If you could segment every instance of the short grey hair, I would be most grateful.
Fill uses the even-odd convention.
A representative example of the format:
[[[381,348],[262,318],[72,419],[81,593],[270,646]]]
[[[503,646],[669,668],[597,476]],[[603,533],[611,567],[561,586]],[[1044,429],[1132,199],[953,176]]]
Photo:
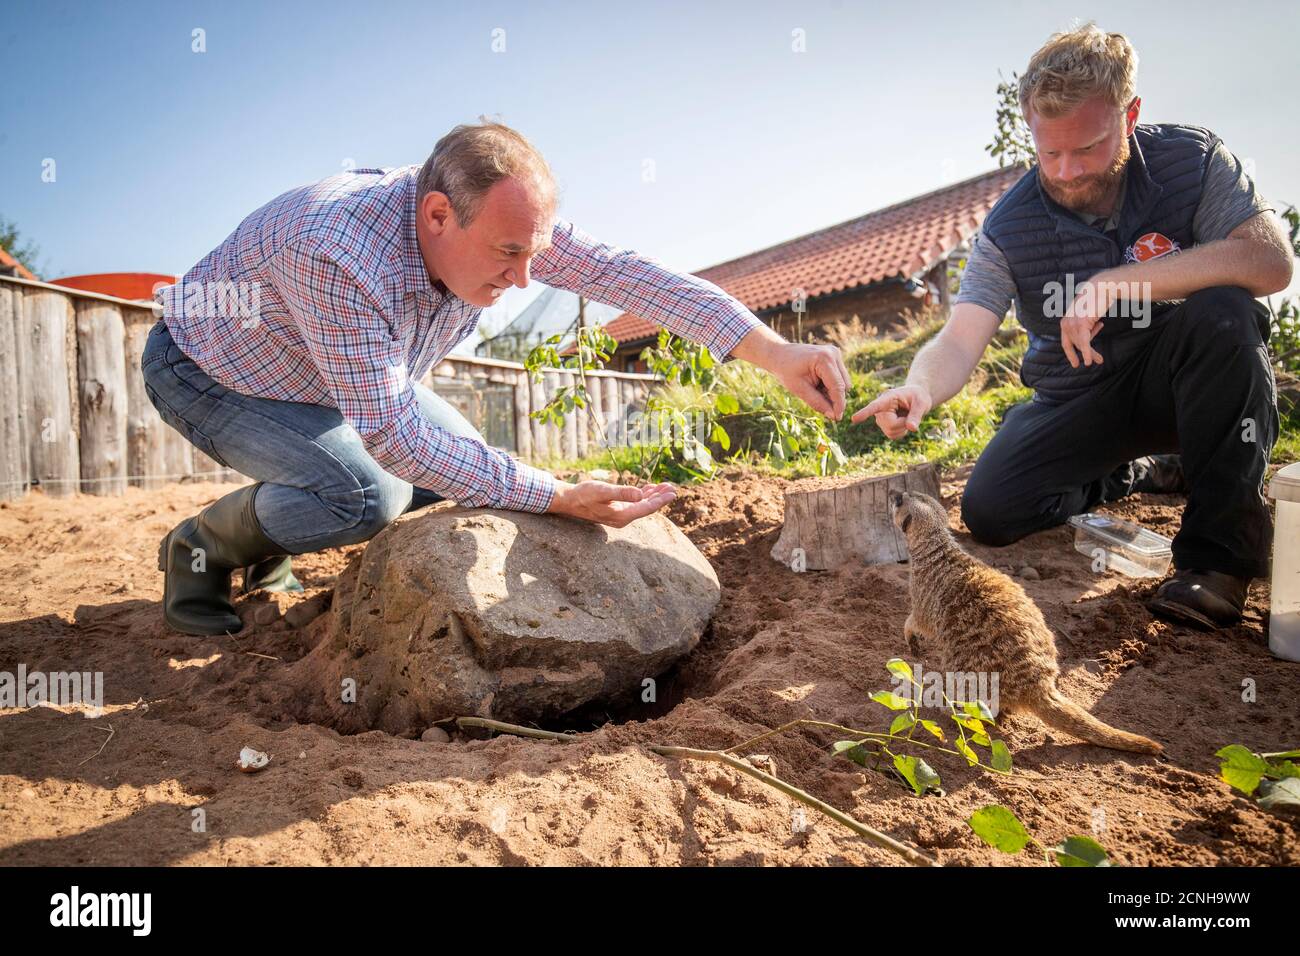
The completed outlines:
[[[554,201],[556,190],[553,174],[542,155],[524,136],[507,126],[481,117],[479,123],[458,125],[439,140],[422,168],[418,178],[417,203],[433,190],[446,194],[462,228],[467,227],[478,213],[484,196],[491,187],[503,179],[518,178],[530,180]]]

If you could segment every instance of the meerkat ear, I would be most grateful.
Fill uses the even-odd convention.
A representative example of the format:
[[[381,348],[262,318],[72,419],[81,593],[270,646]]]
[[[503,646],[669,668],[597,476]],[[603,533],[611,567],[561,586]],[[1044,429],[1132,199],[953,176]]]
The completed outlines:
[[[900,526],[901,530],[905,533],[907,532],[913,520],[913,516],[910,514],[905,515]]]

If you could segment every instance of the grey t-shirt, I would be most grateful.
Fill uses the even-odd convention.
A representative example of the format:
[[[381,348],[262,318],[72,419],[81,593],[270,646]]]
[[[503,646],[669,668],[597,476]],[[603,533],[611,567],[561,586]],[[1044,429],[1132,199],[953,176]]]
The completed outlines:
[[[1220,142],[1210,157],[1201,198],[1193,219],[1192,229],[1194,244],[1202,244],[1226,238],[1239,225],[1261,212],[1274,211],[1274,207],[1256,192],[1254,183],[1238,159]],[[984,307],[1000,316],[1005,315],[1015,297],[1016,289],[1011,270],[1003,254],[981,228],[974,238],[954,303],[970,302]],[[1105,224],[1099,224],[1100,217],[1079,214],[1081,220],[1104,231],[1114,228],[1118,221],[1124,192],[1122,183],[1120,193],[1121,200]]]

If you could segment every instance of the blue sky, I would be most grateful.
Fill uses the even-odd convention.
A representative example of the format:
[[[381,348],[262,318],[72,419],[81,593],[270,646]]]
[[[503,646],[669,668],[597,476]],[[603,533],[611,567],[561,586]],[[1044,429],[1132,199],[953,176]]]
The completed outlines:
[[[562,214],[601,239],[637,248],[681,269],[699,269],[992,168],[984,147],[992,134],[998,70],[1018,70],[1048,35],[1080,18],[1129,34],[1139,53],[1143,119],[1207,125],[1241,158],[1253,160],[1259,188],[1280,206],[1300,200],[1300,129],[1292,99],[1300,5],[1292,3],[883,3],[879,2],[607,3],[274,2],[161,3],[5,2],[0,23],[0,55],[9,76],[0,125],[0,212],[40,245],[46,277],[113,270],[183,273],[261,204],[290,187],[355,166],[422,163],[439,135],[456,123],[495,113],[540,146],[562,183]],[[42,182],[42,162],[55,159],[56,182]],[[804,30],[806,53],[791,50],[795,29]],[[193,30],[203,29],[206,52],[193,52]],[[505,52],[491,49],[497,29],[504,30]]]

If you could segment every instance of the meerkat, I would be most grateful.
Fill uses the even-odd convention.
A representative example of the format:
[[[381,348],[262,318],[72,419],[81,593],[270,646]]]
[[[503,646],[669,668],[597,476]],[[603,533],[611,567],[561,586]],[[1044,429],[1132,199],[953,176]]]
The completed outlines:
[[[1109,726],[1063,695],[1056,686],[1059,670],[1054,637],[1038,607],[1014,580],[963,551],[952,535],[943,506],[933,498],[921,493],[897,492],[889,496],[893,523],[906,538],[910,559],[910,613],[904,624],[904,635],[913,653],[919,655],[918,636],[935,642],[940,651],[943,671],[998,673],[1001,712],[1031,712],[1044,723],[1086,741],[1109,748],[1147,754],[1161,754],[1164,748],[1156,741]]]

